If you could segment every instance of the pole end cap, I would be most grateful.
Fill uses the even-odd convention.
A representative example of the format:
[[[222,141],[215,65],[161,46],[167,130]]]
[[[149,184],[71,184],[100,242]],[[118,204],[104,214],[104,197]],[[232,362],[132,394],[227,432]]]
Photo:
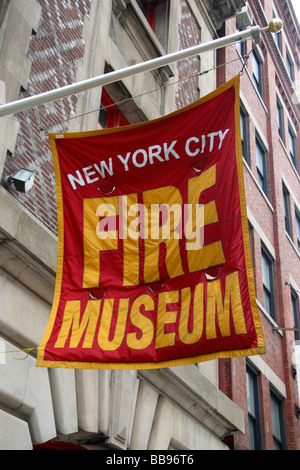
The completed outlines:
[[[268,29],[273,33],[277,33],[281,31],[283,26],[283,23],[281,19],[279,18],[274,18],[269,22],[269,26]]]

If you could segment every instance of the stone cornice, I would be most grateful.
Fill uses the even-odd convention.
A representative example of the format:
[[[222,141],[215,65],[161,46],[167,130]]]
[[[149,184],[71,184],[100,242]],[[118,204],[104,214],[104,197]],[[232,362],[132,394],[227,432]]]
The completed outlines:
[[[283,91],[283,96],[292,118],[294,115],[298,123],[300,119],[300,106],[293,102],[291,98],[295,92],[293,84],[288,74],[282,55],[277,46],[272,33],[268,31],[262,34],[262,41],[264,45],[269,51],[275,64],[279,66],[276,69],[276,80],[277,86],[280,84],[279,88]],[[253,0],[252,3],[253,3],[258,16],[257,21],[262,28],[268,26],[268,22],[261,4],[260,0]],[[284,13],[282,20],[285,26],[285,20],[287,13],[281,6],[281,12]],[[283,0],[278,0],[278,4],[284,4]],[[299,33],[297,41],[299,44],[300,38]],[[297,59],[299,54],[294,54]],[[289,38],[292,41],[291,35]]]
[[[203,375],[202,375],[195,365],[189,366],[180,366],[173,368],[164,369],[139,371],[138,375],[148,382],[174,403],[178,406],[182,408],[202,425],[209,429],[212,433],[221,438],[228,434],[244,432],[244,418],[243,411],[224,394],[218,389]]]
[[[295,47],[300,47],[300,27],[294,15],[294,10],[290,0],[276,0],[279,9],[285,19],[284,24],[285,30],[288,35],[291,42]]]

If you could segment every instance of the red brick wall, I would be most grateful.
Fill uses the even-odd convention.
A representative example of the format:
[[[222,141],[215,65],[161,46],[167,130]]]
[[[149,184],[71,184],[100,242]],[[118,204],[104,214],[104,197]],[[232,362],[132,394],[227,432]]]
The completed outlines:
[[[42,15],[40,25],[36,35],[32,36],[29,51],[29,56],[32,62],[31,72],[29,82],[26,90],[21,91],[20,98],[34,95],[66,85],[75,81],[78,62],[82,60],[84,52],[84,42],[82,38],[82,29],[85,15],[89,13],[91,0],[40,0]],[[24,196],[17,192],[13,193],[27,209],[31,212],[48,228],[56,234],[57,229],[55,183],[52,159],[48,141],[47,132],[66,132],[68,128],[68,118],[74,114],[77,99],[74,95],[68,98],[30,109],[19,114],[18,118],[21,123],[20,130],[14,154],[7,157],[3,176],[13,173],[23,166],[35,170],[35,184],[31,191]]]
[[[199,57],[195,57],[183,60],[177,62],[178,74],[178,78],[180,82],[176,91],[176,105],[178,109],[191,103],[199,98],[198,81],[198,77],[188,78],[198,73],[200,64]],[[200,43],[200,30],[198,24],[195,19],[193,14],[185,0],[180,0],[181,10],[181,20],[179,26],[179,50],[189,48]]]
[[[292,326],[292,314],[290,296],[289,274],[299,283],[299,258],[286,235],[284,225],[281,180],[283,173],[299,203],[299,177],[292,167],[285,150],[278,139],[275,85],[277,68],[273,63],[269,48],[264,46],[264,39],[261,45],[265,57],[264,72],[264,105],[258,97],[245,70],[241,80],[241,90],[251,108],[257,123],[269,144],[269,173],[270,207],[256,185],[255,124],[250,120],[249,135],[250,161],[249,166],[254,178],[245,166],[245,177],[247,204],[259,225],[276,252],[275,275],[277,314],[277,322],[282,326]],[[83,21],[90,8],[90,0],[40,0],[42,8],[42,17],[39,29],[31,41],[29,55],[32,61],[31,75],[27,89],[19,97],[33,95],[74,82],[78,63],[82,60],[84,52],[82,33]],[[15,192],[21,203],[39,219],[47,228],[56,234],[56,207],[55,186],[51,152],[48,144],[47,131],[67,131],[69,118],[75,113],[76,95],[56,102],[20,113],[20,131],[14,155],[7,157],[3,177],[24,166],[36,170],[36,181],[33,189],[25,197]],[[292,376],[292,355],[293,333],[280,333],[274,331],[272,322],[262,314],[262,320],[267,352],[262,358],[286,386],[285,410],[288,445],[289,449],[300,449],[299,426],[295,411],[295,405],[298,401],[295,382]],[[248,449],[247,400],[245,358],[220,361],[220,388],[245,412],[245,434],[230,439],[234,449]],[[191,47],[199,42],[199,29],[186,1],[181,0],[182,18],[179,28],[180,48]],[[260,381],[264,449],[273,448],[270,406],[270,382],[262,372]],[[176,96],[176,107],[182,107],[198,98],[197,78],[181,81]],[[261,240],[259,234],[254,230],[254,263],[257,298],[263,304],[261,260]],[[198,58],[178,62],[179,81],[200,71]],[[240,72],[242,64],[238,61],[218,70],[219,84]],[[219,65],[237,58],[236,46],[218,52]],[[285,83],[279,82],[279,88],[289,110],[291,106]],[[226,34],[235,33],[235,19],[227,21]],[[272,17],[271,0],[265,0],[264,4],[268,18]],[[291,204],[293,227],[292,239],[295,243],[294,208]],[[251,75],[252,65],[251,56],[248,62],[248,70]],[[299,128],[299,113],[294,122]],[[259,3],[253,0],[248,3],[254,6]],[[252,44],[248,41],[247,46],[249,52]],[[256,15],[256,22],[261,21]]]
[[[245,70],[241,78],[241,91],[252,113],[249,117],[249,150],[250,154],[249,167],[244,168],[247,205],[259,226],[275,252],[274,270],[276,301],[276,324],[283,327],[293,327],[290,291],[290,274],[299,285],[300,263],[296,248],[296,238],[294,214],[294,201],[291,196],[290,205],[292,220],[292,242],[286,234],[282,190],[283,174],[296,201],[300,204],[300,193],[299,176],[288,157],[288,115],[299,131],[299,113],[292,101],[292,89],[274,51],[274,45],[266,33],[262,37],[260,47],[264,56],[263,73],[263,103],[259,98],[251,81],[252,69],[252,57],[249,58],[247,66],[249,75]],[[274,323],[261,312],[261,317],[266,345],[266,353],[262,358],[275,375],[286,385],[286,395],[284,402],[287,443],[289,449],[300,449],[300,424],[296,416],[295,405],[299,403],[296,382],[292,375],[294,333],[286,331],[280,333],[274,329]],[[247,409],[244,405],[247,400],[247,395],[242,396],[242,390],[236,383],[245,383],[245,367],[237,368],[236,362],[243,363],[243,359],[235,359],[231,364],[230,375],[224,373],[230,369],[229,363],[220,361],[220,387],[229,396],[245,411],[246,434],[242,436],[236,436],[230,441],[234,449],[248,449],[248,432]],[[269,205],[255,183],[256,172],[255,133],[256,128],[260,129],[268,144],[268,169]],[[260,373],[260,382],[263,442],[265,449],[273,449],[272,425],[270,403],[270,386],[272,382],[262,373]],[[261,254],[261,241],[260,233],[254,229],[253,238],[253,253],[256,293],[259,303],[264,304],[262,277]],[[285,146],[280,140],[278,130],[276,95],[278,91],[284,103]],[[219,84],[237,74],[241,69],[241,63],[237,61],[219,70]],[[237,57],[237,51],[234,45],[218,53],[218,64],[231,61]],[[256,24],[262,24],[263,19],[256,11],[258,3],[254,0],[249,2]],[[272,1],[266,0],[264,6],[267,19],[272,19]],[[226,23],[226,35],[235,33],[235,18]],[[286,28],[285,33],[292,50],[296,51],[290,29]],[[279,11],[285,24],[290,21],[284,17],[284,11]],[[251,50],[251,41],[247,41],[247,53]],[[281,57],[285,58],[285,41]],[[300,167],[300,160],[298,151],[298,170]],[[297,80],[297,67],[294,68]],[[279,1],[277,7],[284,3]]]
[[[32,64],[29,82],[26,90],[21,91],[20,98],[34,95],[66,85],[75,81],[78,62],[82,60],[84,52],[84,42],[82,38],[82,29],[84,18],[89,12],[91,0],[39,0],[42,7],[42,17],[37,34],[32,36],[29,53]],[[21,123],[18,140],[13,156],[8,156],[5,165],[3,176],[14,173],[21,167],[25,167],[35,170],[35,184],[31,191],[25,196],[12,190],[16,198],[47,227],[53,232],[57,232],[56,202],[54,173],[51,154],[48,141],[47,132],[68,132],[68,120],[75,112],[77,97],[73,96],[63,99],[22,112],[18,117]],[[193,79],[187,78],[199,71],[199,57],[178,62],[179,80],[188,79],[180,82],[176,96],[176,107],[182,107],[192,102],[199,97],[198,82],[197,76]],[[179,26],[180,48],[186,48],[199,43],[200,31],[186,1],[181,0],[182,20]]]

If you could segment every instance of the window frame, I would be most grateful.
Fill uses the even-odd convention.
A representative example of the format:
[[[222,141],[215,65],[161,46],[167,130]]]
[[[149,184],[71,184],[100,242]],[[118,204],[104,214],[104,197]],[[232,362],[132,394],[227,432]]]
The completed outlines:
[[[100,108],[98,120],[98,129],[117,127],[129,125],[129,122],[114,102],[104,87],[102,91]],[[100,123],[100,114],[105,110],[107,113],[106,127],[103,127]]]
[[[284,402],[281,396],[270,386],[270,394],[271,416],[272,430],[273,440],[273,444],[274,450],[283,450],[287,450],[286,431],[284,412]],[[280,436],[277,436],[274,432],[275,423],[275,419],[278,420],[278,424],[279,428]],[[274,416],[274,407],[272,407],[272,402],[276,406],[277,416]],[[276,444],[277,449],[275,447]]]
[[[250,245],[251,258],[252,262],[253,268],[255,271],[254,258],[254,228],[250,221],[248,219],[248,229]]]
[[[246,371],[247,393],[248,420],[249,436],[249,446],[250,450],[262,450],[263,448],[262,432],[261,413],[260,397],[259,382],[259,373],[246,361]],[[255,410],[249,409],[250,399],[249,401],[250,393],[252,391],[252,398],[254,409]],[[253,388],[252,386],[250,390],[250,379],[251,377]],[[253,433],[250,431],[253,430]],[[253,436],[253,439],[250,437]]]
[[[283,143],[285,142],[284,133],[284,124],[283,107],[278,97],[277,98],[276,102],[277,110],[277,116],[278,132],[279,136]]]
[[[262,243],[261,250],[262,274],[263,292],[264,298],[264,302],[263,304],[265,309],[272,319],[276,322],[276,296],[275,292],[274,271],[274,260]],[[263,268],[265,267],[267,268],[267,272],[268,280],[265,276],[266,269]],[[268,300],[268,304],[267,306],[266,297]]]
[[[262,99],[263,97],[263,93],[262,72],[262,62],[256,50],[254,49],[252,53],[252,78],[256,88]],[[256,74],[254,65],[257,65],[257,74]]]
[[[292,82],[294,81],[294,62],[290,53],[288,49],[286,51],[286,66],[289,77]]]
[[[280,30],[278,33],[273,33],[273,35],[274,39],[279,51],[280,51],[281,55],[282,53],[282,34]]]
[[[296,136],[290,124],[288,125],[289,145],[289,154],[293,164],[296,170],[298,170],[297,158],[296,143]]]
[[[297,247],[299,254],[300,252],[300,213],[297,207],[295,205],[295,217],[296,231]]]
[[[155,16],[156,2],[146,2],[146,5],[144,5],[143,0],[137,0],[138,5],[143,13],[149,24],[152,30],[154,31],[155,27]]]
[[[300,326],[299,307],[299,300],[297,292],[291,287],[290,291],[291,295],[291,302],[292,306],[293,320],[294,328],[299,328]],[[294,331],[294,335],[295,341],[300,341],[300,331]]]
[[[283,201],[284,205],[284,213],[285,225],[285,229],[289,236],[292,237],[292,229],[291,220],[290,201],[290,194],[284,182],[282,182]]]
[[[268,189],[268,178],[267,157],[267,152],[261,141],[261,140],[257,134],[256,134],[255,138],[256,150],[256,164],[257,178],[258,184],[261,189],[267,197],[269,192]],[[262,172],[258,162],[258,149],[259,151],[259,156],[261,157],[262,163]]]
[[[136,3],[140,10],[147,21],[151,29],[157,37],[162,46],[167,50],[168,35],[170,4],[170,0],[151,0],[150,2],[146,2],[146,6],[144,0],[136,0]],[[164,11],[160,10],[163,6]]]
[[[246,41],[237,41],[236,46],[239,54],[242,59],[246,54]],[[236,24],[236,32],[238,33],[242,31],[244,30],[239,28],[238,28]]]
[[[243,157],[249,166],[249,141],[248,120],[248,115],[243,105],[241,103],[240,108],[240,127],[241,135],[242,149],[242,153]]]

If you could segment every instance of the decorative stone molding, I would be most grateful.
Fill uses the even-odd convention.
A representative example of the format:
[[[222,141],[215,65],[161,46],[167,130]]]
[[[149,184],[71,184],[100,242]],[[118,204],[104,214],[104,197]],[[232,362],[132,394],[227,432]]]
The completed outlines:
[[[0,384],[0,403],[2,408],[6,407],[10,414],[17,417],[27,423],[29,428],[32,440],[37,443],[42,443],[56,437],[56,430],[51,397],[51,392],[48,373],[47,369],[40,369],[36,368],[34,358],[29,356],[25,359],[21,360],[25,353],[19,352],[6,354],[6,363],[0,366],[1,379]],[[25,424],[21,426],[15,436],[11,434],[11,429],[3,430],[3,422],[0,420],[0,426],[1,434],[4,430],[13,441],[18,439],[18,433],[24,434]],[[15,351],[17,348],[12,344],[5,341],[6,351]]]
[[[33,30],[37,30],[40,19],[41,12],[41,8],[37,0],[29,0],[25,2],[18,0],[1,1],[0,20],[0,79],[10,86],[6,88],[6,101],[9,102],[18,99],[21,87],[26,88],[30,74],[31,62],[27,55],[32,32]],[[5,118],[1,119],[0,136],[0,176],[2,173],[3,167],[8,149],[13,154],[19,129],[19,124],[16,120]],[[16,28],[18,32],[16,35]]]
[[[79,443],[101,443],[102,448],[129,449],[196,449],[201,448],[222,449],[226,448],[221,439],[224,434],[230,432],[243,432],[243,412],[203,376],[196,366],[150,371],[70,370],[37,368],[33,355],[18,361],[9,354],[0,365],[0,447],[9,448],[9,441],[14,448],[30,448],[34,444],[56,439]],[[4,189],[0,187],[0,290],[3,307],[0,312],[0,324],[1,338],[6,350],[38,346],[46,327],[50,311],[54,286],[57,254],[57,237]],[[86,73],[93,75],[100,73],[109,59],[103,54],[121,61],[121,51],[118,57],[110,52],[114,52],[112,39],[107,37],[111,22],[112,0],[92,0],[92,15],[86,19],[84,27],[87,53],[78,71],[78,79]],[[10,0],[4,21],[13,13],[16,21],[21,21],[27,31],[25,40],[21,35],[11,41],[24,40],[23,48],[27,51],[32,29],[36,29],[40,13],[38,0]],[[8,149],[13,152],[19,124],[14,120],[4,119],[0,134],[0,164]],[[78,100],[78,112],[86,113],[100,98],[100,90],[83,94]],[[9,92],[11,99],[16,92],[15,100],[19,95],[20,86],[26,86],[26,76],[15,77]],[[131,94],[137,94],[143,77],[125,84]],[[73,122],[74,130],[79,130],[93,122],[86,119],[80,124]],[[31,63],[25,53],[23,74],[27,74]],[[151,104],[151,97],[144,97],[148,104],[140,107],[148,111]],[[100,58],[95,52],[100,43],[104,50]],[[117,5],[125,7],[129,2],[120,0]],[[149,89],[153,88],[153,75],[149,81]],[[0,37],[0,55],[4,51]],[[0,66],[6,67],[7,63],[2,61]],[[155,103],[153,114],[158,111]],[[10,83],[5,74],[4,81]],[[20,351],[16,356],[24,357]],[[103,47],[105,37],[107,47]]]
[[[220,438],[229,433],[235,433],[244,432],[244,419],[242,410],[218,389],[212,385],[210,381],[200,373],[194,365],[151,371],[140,371],[139,375],[158,390],[171,401],[185,410],[190,415]]]
[[[32,443],[29,428],[27,422],[12,415],[0,409],[0,450],[32,450]]]

